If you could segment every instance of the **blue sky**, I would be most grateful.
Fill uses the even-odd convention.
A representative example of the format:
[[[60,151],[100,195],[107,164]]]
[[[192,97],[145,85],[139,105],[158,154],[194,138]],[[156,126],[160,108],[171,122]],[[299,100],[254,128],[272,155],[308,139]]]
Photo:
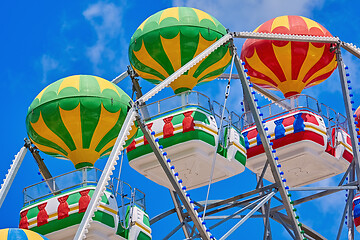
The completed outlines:
[[[264,0],[251,0],[243,1],[229,0],[215,1],[211,0],[137,1],[28,1],[21,0],[1,2],[0,27],[1,34],[0,43],[0,62],[1,66],[0,77],[0,89],[3,105],[0,123],[2,158],[0,162],[0,178],[4,177],[13,157],[21,147],[26,136],[25,119],[27,108],[38,93],[49,84],[61,78],[76,74],[86,74],[97,75],[109,80],[114,78],[125,70],[128,63],[127,51],[130,38],[138,26],[149,16],[160,10],[173,6],[189,6],[201,9],[211,14],[232,31],[252,31],[260,24],[274,17],[284,15],[301,15],[312,19],[322,24],[335,36],[339,37],[344,41],[360,45],[360,35],[358,11],[360,4],[354,1],[316,0],[291,1],[281,0],[268,1]],[[312,227],[329,239],[335,238],[346,194],[342,192],[298,207],[301,222]],[[0,228],[14,227],[18,225],[20,209],[23,203],[22,196],[22,188],[41,181],[34,159],[28,154],[0,211]],[[132,169],[125,162],[121,179],[146,192],[148,213],[152,217],[172,207],[172,203],[168,190],[151,182]],[[255,186],[255,176],[247,169],[243,174],[212,185],[210,199],[221,199],[235,195],[251,189]],[[344,113],[343,103],[337,70],[325,83],[304,91],[337,111]],[[262,220],[253,218],[247,222],[228,239],[261,239],[263,232]],[[214,81],[195,89],[206,94],[216,101],[223,102],[226,81]],[[360,60],[343,51],[344,62],[349,66],[355,97],[359,96],[360,90],[357,84]],[[42,155],[51,172],[55,176],[73,170],[73,165],[69,162]],[[152,226],[154,239],[161,239],[177,224],[175,215],[167,221],[159,222]],[[233,81],[228,104],[229,109],[240,113],[241,89],[239,82]],[[275,222],[271,222],[274,239],[290,239],[284,229]],[[214,231],[215,236],[219,237],[226,232],[235,221],[230,222]],[[193,191],[194,200],[203,200],[206,195],[206,188]],[[118,85],[131,96],[130,79],[126,79]],[[321,182],[316,185],[335,185],[338,177]],[[140,80],[144,92],[148,91],[152,85]],[[166,89],[157,98],[173,94],[171,90]],[[237,39],[235,43],[240,52],[243,41]],[[106,160],[99,160],[97,167],[102,168]],[[173,239],[182,239],[183,235],[179,234]],[[356,107],[360,101],[355,98]],[[360,239],[360,235],[356,233],[356,239]],[[345,239],[345,231],[341,239]]]

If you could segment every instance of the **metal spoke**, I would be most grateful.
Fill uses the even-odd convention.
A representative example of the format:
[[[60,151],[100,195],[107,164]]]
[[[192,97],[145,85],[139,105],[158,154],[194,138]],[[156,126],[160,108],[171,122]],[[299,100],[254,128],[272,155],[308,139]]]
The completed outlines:
[[[252,215],[264,204],[274,195],[275,195],[275,191],[270,193],[254,208],[242,219],[234,226],[224,235],[219,239],[222,240],[223,240],[230,236],[235,230],[239,227]]]

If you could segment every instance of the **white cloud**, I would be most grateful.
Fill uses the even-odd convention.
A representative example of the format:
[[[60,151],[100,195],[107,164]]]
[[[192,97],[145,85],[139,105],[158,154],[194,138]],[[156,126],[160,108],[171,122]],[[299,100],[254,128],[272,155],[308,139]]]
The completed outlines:
[[[173,6],[186,6],[200,9],[216,17],[225,27],[230,28],[231,31],[253,31],[258,26],[264,22],[278,16],[285,15],[297,15],[310,16],[313,9],[322,6],[324,0],[307,0],[299,1],[277,0],[248,0],[244,1],[234,0],[224,0],[220,1],[212,0],[173,0]]]
[[[345,191],[339,191],[341,192],[334,193],[330,195],[320,198],[314,201],[313,202],[315,206],[319,209],[322,214],[327,214],[331,213],[333,215],[340,215],[340,214],[343,210],[345,203]],[[331,178],[325,179],[321,181],[308,185],[308,187],[318,187],[337,186],[339,181],[340,176],[336,176]],[[298,195],[303,197],[316,192],[308,192],[306,193],[301,193]]]
[[[97,37],[96,43],[92,46],[87,48],[87,55],[92,63],[94,67],[94,72],[100,73],[99,65],[105,62],[110,61],[115,64],[110,67],[116,68],[116,64],[120,62],[116,58],[117,54],[121,56],[116,49],[120,49],[124,48],[120,45],[124,43],[122,39],[122,8],[118,6],[113,3],[106,3],[101,1],[96,3],[89,6],[83,13],[84,18],[89,21],[91,25],[94,29],[96,33]]]
[[[53,58],[46,54],[45,54],[41,57],[42,75],[42,83],[47,83],[47,79],[48,75],[49,72],[54,70],[58,68],[59,66],[59,62]]]

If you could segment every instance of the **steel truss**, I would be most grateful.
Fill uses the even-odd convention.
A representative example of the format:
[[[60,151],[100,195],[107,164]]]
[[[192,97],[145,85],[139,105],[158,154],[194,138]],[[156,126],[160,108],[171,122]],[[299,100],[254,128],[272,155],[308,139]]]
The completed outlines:
[[[277,177],[278,171],[274,166],[274,159],[268,146],[264,146],[269,160],[265,163],[263,172],[264,173],[269,166],[276,182],[267,186],[262,186],[262,180],[263,174],[259,176],[255,189],[251,191],[223,200],[211,201],[207,207],[208,211],[205,220],[217,220],[219,221],[208,228],[213,229],[222,224],[232,219],[241,219],[245,221],[248,215],[241,213],[247,210],[251,210],[252,215],[248,218],[262,218],[264,223],[264,235],[263,239],[271,239],[270,219],[282,224],[292,238],[297,239],[326,239],[322,235],[304,224],[299,223],[296,216],[292,215],[294,206],[332,194],[340,191],[349,190],[349,197],[344,207],[343,215],[341,220],[337,240],[341,235],[341,230],[343,226],[346,214],[348,214],[349,240],[353,239],[354,231],[354,227],[351,214],[350,204],[355,190],[359,190],[359,167],[358,154],[354,153],[354,160],[345,173],[337,186],[315,187],[304,187],[290,188],[286,192],[282,183],[281,178]],[[353,152],[359,152],[357,142],[357,137],[352,110],[348,84],[341,56],[340,46],[360,59],[360,50],[354,45],[343,42],[338,38],[287,35],[279,34],[263,34],[239,32],[241,33],[232,33],[233,38],[253,38],[275,40],[316,42],[321,42],[332,43],[336,48],[338,67],[348,121],[353,148]],[[266,145],[267,141],[265,133],[261,133],[263,126],[256,108],[257,107],[253,100],[252,93],[246,81],[246,75],[238,57],[235,60],[235,65],[238,71],[238,75],[233,75],[232,78],[236,78],[241,80],[245,98],[256,122],[258,131],[266,138],[262,138],[262,143]],[[318,192],[299,199],[289,201],[287,192],[292,191],[316,191]],[[252,84],[253,89],[271,101],[278,101],[280,98],[255,84]],[[159,221],[176,212],[179,207],[177,202],[174,208],[160,214],[151,219],[149,223],[154,224]],[[180,219],[181,224],[171,231],[171,236],[184,225],[184,221],[191,221],[187,213],[183,213]],[[273,193],[279,190],[281,198],[279,198],[274,194],[264,202],[254,211],[256,204],[271,193]],[[214,215],[233,208],[241,208],[230,215]],[[204,210],[204,202],[197,202],[199,207],[198,212]],[[200,236],[193,233],[189,237],[185,236],[188,239],[192,239]],[[231,230],[220,239],[225,239],[237,225],[235,225]],[[278,206],[271,207],[274,203],[269,202],[273,197]],[[344,185],[344,179],[349,176],[350,182]],[[222,74],[220,78],[228,78],[229,74]],[[283,208],[287,210],[287,215],[280,212]],[[284,109],[289,109],[290,106],[283,105]]]
[[[183,229],[184,234],[187,239],[201,238],[206,239],[216,239],[209,231],[232,219],[240,219],[220,240],[225,239],[229,236],[249,218],[262,218],[264,225],[264,239],[271,239],[270,219],[282,224],[292,238],[297,239],[326,239],[309,227],[299,222],[293,206],[326,196],[339,191],[348,190],[350,194],[344,209],[337,237],[338,240],[341,235],[341,230],[344,224],[345,215],[348,214],[349,240],[354,239],[354,225],[352,221],[351,201],[355,191],[359,189],[360,174],[357,137],[353,115],[351,96],[344,64],[342,60],[340,47],[346,50],[360,59],[360,49],[351,44],[343,42],[338,37],[326,37],[304,36],[264,33],[235,32],[227,34],[182,67],[143,96],[134,73],[130,68],[111,82],[117,83],[130,75],[137,95],[137,99],[130,110],[127,116],[90,202],[75,236],[74,240],[85,239],[91,225],[92,219],[117,162],[122,151],[124,143],[134,122],[137,121],[154,152],[159,162],[170,181],[175,192],[170,192],[175,207],[151,219],[149,223],[154,224],[175,212],[181,222],[164,239],[169,239],[178,229]],[[139,113],[143,105],[152,97],[219,47],[229,43],[235,59],[235,64],[244,93],[244,97],[253,116],[268,159],[263,169],[269,167],[276,182],[264,187],[262,183],[262,176],[259,176],[256,186],[253,190],[222,200],[209,200],[205,220],[218,220],[218,222],[207,228],[200,216],[205,207],[203,202],[197,202],[190,199],[189,195],[172,168],[169,160],[154,136],[147,128],[143,120],[147,111]],[[354,155],[354,160],[337,186],[313,188],[288,188],[282,180],[276,162],[276,156],[267,138],[267,134],[256,104],[253,93],[257,91],[272,101],[276,101],[278,97],[259,87],[249,82],[241,61],[232,42],[233,38],[252,38],[274,40],[310,42],[321,42],[334,44],[338,63],[338,67]],[[28,148],[36,156],[29,146],[25,145],[16,156],[0,189],[0,206],[3,201],[14,179]],[[291,200],[289,192],[294,191],[311,191],[320,191],[301,199]],[[45,164],[38,158],[39,167],[45,179],[49,177]],[[214,215],[230,209],[235,211],[231,214],[221,215]],[[346,176],[349,176],[350,183],[343,184]],[[280,212],[282,208],[286,210],[287,215]],[[275,194],[279,192],[280,198]]]

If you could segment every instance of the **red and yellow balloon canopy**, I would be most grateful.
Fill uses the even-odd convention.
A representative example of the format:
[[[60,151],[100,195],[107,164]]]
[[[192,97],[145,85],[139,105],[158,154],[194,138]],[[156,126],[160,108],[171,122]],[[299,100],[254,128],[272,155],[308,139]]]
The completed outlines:
[[[300,93],[304,89],[318,84],[325,80],[330,76],[337,66],[335,53],[330,49],[332,45],[323,43],[295,42],[271,40],[249,39],[245,41],[242,49],[241,58],[246,64],[247,70],[252,82],[266,88],[274,90],[279,90],[287,97]],[[333,37],[323,26],[316,22],[307,18],[299,16],[282,16],[270,20],[259,26],[254,32],[265,33],[307,35]]]

